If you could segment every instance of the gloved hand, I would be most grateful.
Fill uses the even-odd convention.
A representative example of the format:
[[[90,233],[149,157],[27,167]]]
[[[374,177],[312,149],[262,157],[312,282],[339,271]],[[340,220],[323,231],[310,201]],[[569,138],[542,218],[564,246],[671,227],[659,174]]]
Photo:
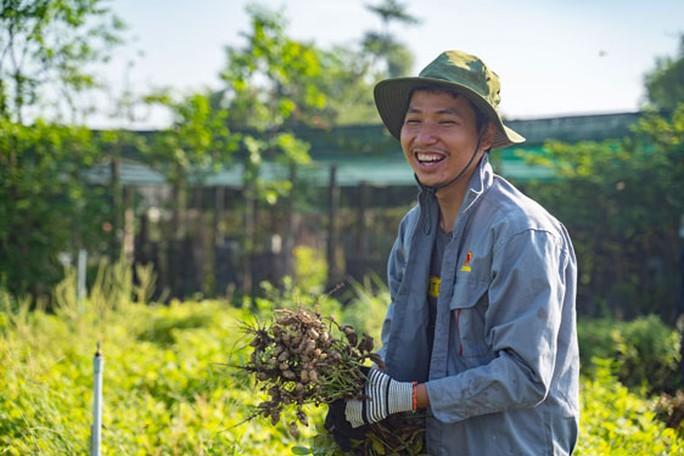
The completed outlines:
[[[361,400],[347,400],[345,408],[345,416],[352,428],[357,428],[365,424],[376,423],[395,413],[413,411],[413,393],[414,385],[410,382],[399,382],[394,380],[388,375],[375,368],[370,368],[364,389],[365,398]]]
[[[339,399],[328,405],[328,412],[325,421],[325,429],[332,434],[333,438],[337,444],[345,453],[354,450],[354,442],[363,442],[367,431],[367,427],[352,428],[350,424],[345,418],[345,400]]]

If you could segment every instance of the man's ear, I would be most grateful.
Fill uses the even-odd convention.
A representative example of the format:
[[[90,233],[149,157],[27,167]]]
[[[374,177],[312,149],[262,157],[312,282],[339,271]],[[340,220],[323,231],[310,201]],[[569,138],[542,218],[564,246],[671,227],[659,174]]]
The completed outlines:
[[[491,149],[493,142],[496,130],[496,126],[493,122],[489,122],[483,129],[481,134],[480,145],[480,149],[487,151]]]

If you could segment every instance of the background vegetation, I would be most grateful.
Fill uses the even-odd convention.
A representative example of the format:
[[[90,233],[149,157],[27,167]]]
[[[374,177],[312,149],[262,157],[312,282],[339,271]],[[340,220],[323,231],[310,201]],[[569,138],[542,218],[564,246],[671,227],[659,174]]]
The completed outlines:
[[[85,454],[88,450],[92,379],[92,357],[98,340],[104,353],[104,406],[103,453],[132,454],[290,454],[294,446],[323,449],[327,442],[314,439],[317,427],[293,429],[287,422],[272,427],[267,419],[243,422],[260,399],[254,395],[254,381],[234,366],[246,359],[249,347],[240,330],[242,323],[268,318],[275,307],[312,306],[344,323],[358,323],[377,338],[388,291],[372,292],[360,285],[353,290],[353,305],[345,307],[331,298],[314,299],[309,291],[291,288],[283,292],[267,287],[268,298],[259,298],[256,312],[217,301],[175,302],[165,307],[127,298],[121,291],[135,288],[125,267],[101,268],[99,284],[82,303],[77,300],[73,272],[56,288],[57,304],[54,313],[27,310],[30,303],[18,301],[6,294],[0,296],[0,424],[0,446],[5,454]],[[653,372],[632,362],[645,361],[652,370],[672,369],[678,354],[672,350],[678,336],[653,317],[620,326],[604,321],[585,320],[580,324],[583,373],[581,384],[581,436],[576,454],[590,455],[637,454],[684,454],[683,428],[667,428],[662,418],[669,416],[664,406],[659,408],[656,397],[648,397],[646,383],[631,390],[619,383],[621,378],[649,380]],[[314,422],[321,424],[325,408],[309,409]],[[651,331],[666,340],[647,341]]]

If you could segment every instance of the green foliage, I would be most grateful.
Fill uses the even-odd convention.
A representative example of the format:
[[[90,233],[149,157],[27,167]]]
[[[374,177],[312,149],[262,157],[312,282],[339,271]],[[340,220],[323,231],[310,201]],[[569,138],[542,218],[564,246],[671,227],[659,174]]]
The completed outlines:
[[[379,120],[372,95],[372,88],[377,78],[373,73],[372,58],[362,49],[357,49],[346,46],[336,46],[329,50],[318,50],[322,69],[319,83],[322,91],[326,96],[326,103],[318,115],[313,120],[314,125],[328,127],[353,124],[377,124]]]
[[[177,312],[165,312],[159,311],[159,315],[155,315],[148,327],[138,334],[138,338],[143,341],[147,341],[162,345],[171,345],[176,342],[176,338],[175,334],[178,330],[182,330],[196,328],[201,328],[207,326],[211,317],[209,314],[195,314],[179,317]],[[172,306],[179,304],[172,304]]]
[[[28,128],[21,123],[23,108],[42,109],[44,83],[59,82],[64,87],[59,99],[68,103],[71,95],[96,84],[88,65],[106,59],[122,33],[123,25],[101,1],[30,2],[15,0],[2,3],[0,43],[0,183],[0,281],[14,293],[45,294],[63,274],[56,255],[86,248],[92,258],[104,253],[114,259],[120,254],[123,229],[123,184],[114,179],[105,187],[86,183],[87,169],[94,165],[114,165],[131,156],[131,151],[165,176],[172,186],[171,223],[163,224],[161,236],[174,257],[180,241],[191,231],[185,211],[194,195],[197,205],[200,194],[191,190],[222,168],[243,165],[246,233],[242,241],[244,259],[258,251],[260,242],[255,209],[260,203],[273,207],[280,201],[291,196],[296,168],[310,163],[309,145],[293,133],[294,127],[376,119],[370,91],[375,75],[367,51],[328,52],[288,36],[284,15],[255,7],[248,9],[252,21],[243,46],[228,49],[222,91],[175,97],[164,91],[148,95],[144,102],[168,107],[174,119],[172,127],[151,136],[115,131],[93,133],[78,127],[65,127],[38,121]],[[277,162],[287,171],[265,176],[264,162]],[[15,54],[25,53],[24,63],[11,61]]]
[[[276,288],[271,284],[264,281],[261,285],[262,290],[265,297],[261,298],[256,298],[258,311],[267,315],[275,309],[282,308],[302,308],[315,311],[323,315],[332,317],[339,321],[341,320],[342,310],[341,304],[328,293],[317,292],[305,289],[294,283],[290,277],[284,277],[281,289]]]
[[[351,300],[345,309],[344,318],[344,323],[349,324],[372,336],[376,344],[377,349],[381,346],[381,331],[390,297],[389,290],[379,277],[375,276],[369,276],[364,279],[363,283],[353,283],[352,286]]]
[[[623,363],[623,369],[626,371],[623,382],[628,386],[636,385],[639,380],[655,390],[671,390],[674,385],[679,385],[680,333],[664,325],[657,316],[652,315],[635,320],[624,326],[623,334],[624,342],[619,346],[620,352],[619,361]]]
[[[85,128],[56,125],[39,121],[30,127],[0,119],[0,252],[0,282],[14,294],[46,292],[61,276],[62,268],[57,259],[59,252],[70,252],[75,243],[94,252],[104,250],[102,224],[110,218],[107,192],[103,187],[88,185],[83,175],[84,169],[95,164],[99,151],[96,138]]]
[[[52,103],[75,110],[75,94],[96,87],[98,83],[90,64],[106,62],[110,56],[112,48],[121,42],[121,34],[125,26],[119,18],[112,14],[105,0],[4,0],[0,5],[0,118],[22,123],[25,108],[35,106],[48,106]]]
[[[0,6],[0,252],[0,283],[16,294],[31,293],[35,295],[47,292],[61,276],[61,266],[57,260],[58,253],[72,253],[79,248],[87,248],[92,255],[107,249],[106,234],[102,232],[103,223],[114,222],[108,200],[113,196],[105,188],[86,184],[84,171],[102,158],[104,149],[111,145],[118,146],[118,133],[95,135],[83,127],[53,124],[36,118],[31,125],[26,125],[25,114],[40,112],[44,118],[53,108],[54,118],[60,119],[64,109],[70,110],[73,121],[78,110],[76,95],[99,86],[92,65],[108,61],[114,47],[120,43],[125,26],[111,11],[104,0],[27,1],[23,0],[6,0]]]
[[[327,279],[327,264],[325,258],[319,249],[305,246],[298,246],[294,248],[293,254],[295,259],[295,279],[297,286],[309,293],[322,293]]]
[[[645,82],[649,102],[651,106],[661,110],[670,111],[674,110],[679,104],[684,102],[684,35],[680,35],[680,40],[678,52],[674,57],[663,57],[657,59],[655,68],[646,75]]]
[[[681,75],[684,61],[683,44],[677,57],[659,59],[646,82],[652,106],[671,112],[664,114],[649,112],[637,122],[630,137],[601,142],[584,142],[573,144],[550,142],[545,145],[545,154],[527,157],[528,161],[549,167],[558,178],[554,181],[529,185],[527,191],[567,225],[574,242],[580,266],[579,304],[581,312],[599,316],[610,315],[625,317],[654,313],[670,318],[678,311],[671,306],[676,302],[678,259],[683,244],[678,234],[681,216],[684,212],[684,95]]]
[[[258,317],[266,318],[275,307],[318,305],[325,313],[346,321],[370,322],[381,314],[387,291],[368,284],[355,286],[360,301],[344,309],[331,298],[322,298],[293,289],[281,295],[271,288],[269,299],[262,299],[257,315],[217,302],[174,302],[167,306],[147,306],[119,300],[120,292],[106,285],[108,280],[131,290],[130,276],[112,266],[104,267],[99,287],[80,303],[72,299],[60,299],[55,313],[29,312],[27,300],[18,301],[4,291],[0,292],[0,408],[0,447],[5,454],[82,454],[87,452],[92,396],[92,357],[96,342],[101,340],[104,357],[104,403],[103,454],[337,454],[331,441],[320,430],[325,408],[311,408],[307,412],[316,426],[296,429],[283,425],[272,426],[265,420],[244,421],[261,397],[255,397],[253,381],[243,371],[231,367],[245,362],[248,356],[247,342],[238,328]],[[581,384],[581,428],[577,455],[684,454],[683,440],[654,417],[655,401],[643,398],[643,391],[631,392],[615,378],[613,363],[599,360]],[[61,286],[60,296],[75,297],[75,279],[72,273]],[[630,336],[642,331],[634,328]]]
[[[265,139],[261,137],[246,134],[242,136],[242,142],[245,152],[243,180],[249,197],[254,198],[271,206],[275,205],[281,198],[289,195],[292,188],[292,182],[289,175],[276,175],[267,180],[261,176],[262,166],[266,159],[286,165],[284,169],[291,169],[310,163],[309,145],[292,134],[282,132],[271,135]]]
[[[594,366],[592,360],[596,358],[612,359],[614,372],[621,383],[629,387],[640,387],[644,385],[651,391],[672,391],[681,384],[679,373],[680,349],[680,336],[677,331],[668,327],[654,314],[627,322],[622,322],[609,319],[581,319],[578,326],[578,337],[583,371],[593,373]]]
[[[420,21],[415,17],[406,12],[406,5],[394,0],[384,0],[383,3],[376,5],[367,5],[367,9],[377,14],[382,20],[385,25],[393,21],[409,25],[414,25],[419,23]]]
[[[684,454],[684,441],[680,440],[675,431],[656,419],[654,402],[631,392],[615,378],[611,361],[595,359],[594,378],[584,378],[581,384],[580,394],[581,410],[580,435],[576,454],[596,456],[609,455],[622,455],[626,456],[643,454],[656,455],[667,455]]]
[[[195,183],[200,183],[209,175],[219,170],[221,166],[229,163],[236,148],[237,137],[231,134],[226,125],[228,112],[212,105],[211,95],[196,93],[175,101],[168,93],[161,92],[147,97],[147,102],[151,104],[160,104],[168,108],[174,117],[173,123],[170,129],[162,131],[155,135],[151,145],[145,155],[148,161],[167,176],[174,183],[190,179]]]
[[[200,188],[206,184],[207,178],[232,165],[234,155],[238,148],[239,136],[231,132],[227,126],[228,111],[213,102],[212,94],[195,93],[176,100],[169,92],[163,91],[148,95],[146,102],[152,104],[158,104],[168,108],[173,117],[172,127],[157,133],[147,140],[144,148],[138,150],[146,162],[165,176],[172,189],[172,197],[166,203],[171,214],[171,223],[163,225],[163,236],[172,250],[171,257],[180,255],[180,243],[191,231],[185,211],[190,204],[190,195],[195,197],[194,206],[201,206]],[[214,280],[211,268],[205,268],[205,280],[200,291],[212,291]],[[190,290],[182,290],[177,286],[170,291],[176,295],[182,295]],[[176,271],[170,262],[166,269]]]
[[[104,288],[93,294],[106,297],[104,306],[91,296],[80,304],[81,312],[63,311],[61,306],[71,307],[71,302],[62,301],[55,315],[38,311],[30,313],[13,303],[0,309],[4,328],[0,333],[0,446],[5,454],[86,454],[90,422],[92,373],[92,356],[96,341],[101,341],[105,360],[103,454],[286,454],[294,444],[303,444],[313,432],[302,428],[299,438],[283,426],[272,427],[266,422],[256,421],[240,424],[250,413],[250,406],[256,402],[249,379],[229,366],[242,363],[247,354],[239,329],[241,322],[252,318],[248,311],[231,308],[217,302],[172,303],[169,307],[139,305],[128,302],[112,305],[115,297]],[[75,295],[75,284],[71,275],[63,286],[65,295]],[[116,276],[119,284],[131,280],[110,268],[103,276]],[[7,302],[8,296],[2,293],[0,301]],[[322,410],[310,412],[320,417]]]
[[[227,86],[223,102],[229,106],[229,122],[233,127],[254,129],[263,132],[276,129],[288,123],[303,122],[314,112],[325,105],[325,97],[316,83],[321,73],[320,61],[315,46],[292,39],[286,33],[286,24],[283,14],[255,6],[249,6],[248,11],[251,21],[251,31],[243,36],[247,39],[243,48],[227,47],[227,65],[221,75]]]
[[[366,8],[379,16],[383,24],[383,32],[367,31],[362,39],[362,48],[374,61],[374,66],[381,70],[377,77],[398,77],[408,75],[413,65],[413,55],[406,45],[389,32],[389,26],[393,23],[399,23],[405,25],[417,25],[420,21],[406,11],[406,5],[394,0],[385,0],[377,5],[367,5]]]
[[[413,56],[409,49],[402,43],[398,41],[393,37],[385,34],[374,32],[367,32],[364,37],[362,45],[365,52],[373,56],[375,61],[375,66],[380,66],[379,75],[385,74],[389,77],[399,77],[408,75],[412,69],[413,63]]]
[[[226,110],[226,121],[234,130],[243,132],[236,139],[242,151],[243,178],[248,201],[254,199],[273,205],[282,197],[289,195],[292,185],[289,176],[278,176],[274,179],[266,180],[261,177],[263,161],[268,160],[278,162],[292,168],[310,163],[309,146],[287,130],[294,125],[310,122],[325,105],[326,99],[317,82],[322,74],[318,51],[313,45],[294,40],[286,34],[286,23],[283,14],[253,5],[247,8],[251,21],[251,31],[243,35],[247,41],[243,47],[228,47],[226,67],[220,75],[226,86],[214,99],[214,105]]]
[[[570,144],[547,142],[543,154],[526,157],[531,162],[548,166],[558,178],[555,182],[532,183],[526,191],[566,224],[573,239],[580,267],[580,312],[596,315],[610,314],[627,317],[654,312],[664,316],[673,315],[677,280],[676,276],[680,242],[678,238],[679,218],[684,211],[684,103],[669,117],[648,113],[635,127],[633,136],[619,140]]]

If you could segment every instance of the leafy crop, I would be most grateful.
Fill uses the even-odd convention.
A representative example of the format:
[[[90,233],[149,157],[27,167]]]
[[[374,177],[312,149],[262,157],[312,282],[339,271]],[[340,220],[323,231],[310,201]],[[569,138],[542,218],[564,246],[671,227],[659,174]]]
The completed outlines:
[[[664,423],[656,419],[655,400],[645,398],[630,391],[618,382],[613,373],[615,367],[612,361],[595,358],[595,373],[593,379],[586,378],[582,381],[580,398],[582,411],[580,436],[576,455],[605,455],[618,456],[647,455],[684,455],[684,441],[680,439],[674,429],[666,427]]]
[[[236,308],[217,301],[171,303],[168,307],[121,301],[114,305],[116,294],[100,290],[81,303],[69,297],[75,294],[73,285],[64,284],[55,313],[28,311],[29,303],[0,292],[0,455],[38,455],[87,454],[92,402],[92,358],[97,340],[101,342],[105,359],[104,378],[103,454],[152,455],[163,454],[234,455],[257,454],[289,454],[293,451],[331,455],[334,446],[320,431],[326,407],[304,406],[311,425],[299,428],[296,436],[287,424],[297,418],[284,415],[275,427],[266,419],[257,419],[238,425],[249,417],[255,405],[269,398],[258,391],[249,373],[227,366],[247,364],[250,356],[248,342],[240,330],[244,322],[254,321],[254,314],[245,308]],[[656,399],[646,398],[646,390],[630,391],[617,380],[614,362],[598,361],[581,384],[581,427],[577,455],[684,454],[684,441],[655,417]],[[324,305],[342,322],[362,319],[365,305],[342,307],[331,299]],[[260,318],[267,319],[284,301],[262,300],[259,305]],[[369,292],[360,298],[377,303],[382,301]],[[368,308],[366,316],[377,313],[377,309]]]
[[[645,384],[650,392],[672,391],[682,384],[678,373],[680,356],[679,347],[680,343],[678,331],[666,326],[656,315],[649,315],[625,322],[608,319],[582,319],[578,328],[579,345],[583,371],[591,373],[595,368],[591,361],[595,357],[614,360],[613,369],[619,381],[629,387],[639,387]]]

